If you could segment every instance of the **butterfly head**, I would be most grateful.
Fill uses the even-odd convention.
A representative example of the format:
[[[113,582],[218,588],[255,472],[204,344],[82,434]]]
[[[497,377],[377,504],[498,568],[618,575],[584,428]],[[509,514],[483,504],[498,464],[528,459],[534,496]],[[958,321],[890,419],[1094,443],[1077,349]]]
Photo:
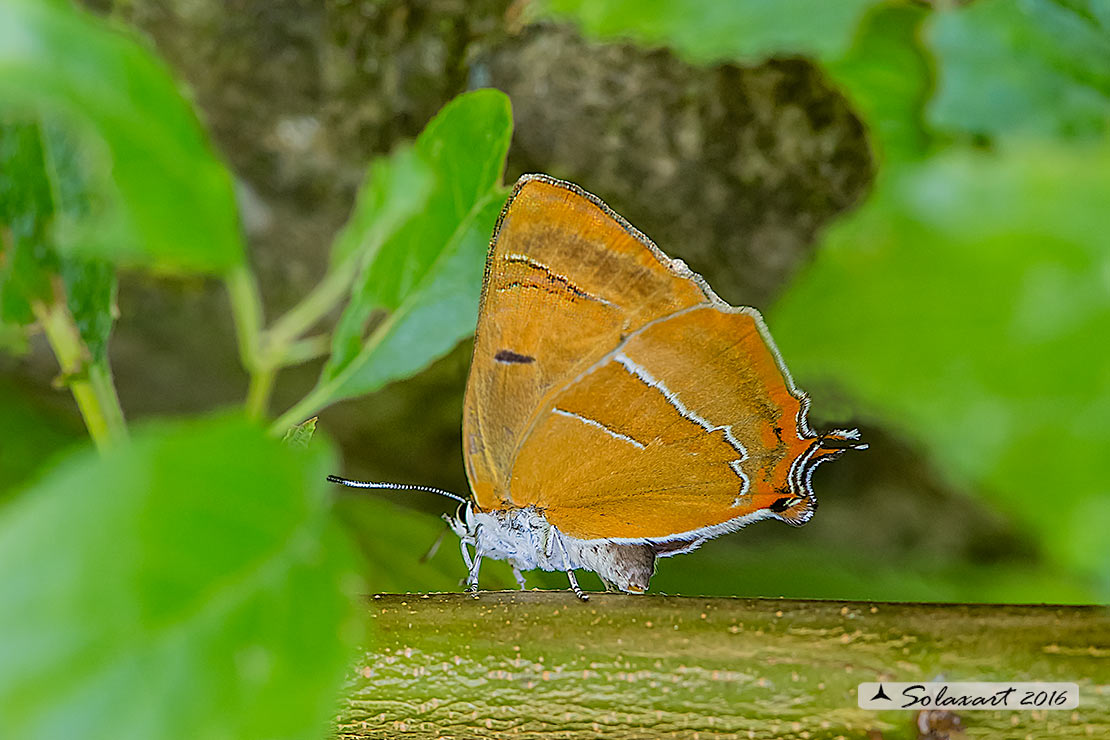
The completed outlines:
[[[444,515],[444,518],[452,530],[461,538],[467,541],[473,541],[477,530],[477,521],[476,512],[472,501],[467,500],[459,504],[455,511],[454,515]]]

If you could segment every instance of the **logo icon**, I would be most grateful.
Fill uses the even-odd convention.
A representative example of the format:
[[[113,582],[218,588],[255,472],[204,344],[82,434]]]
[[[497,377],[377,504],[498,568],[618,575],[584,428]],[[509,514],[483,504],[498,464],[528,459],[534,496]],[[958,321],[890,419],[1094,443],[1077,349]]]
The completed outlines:
[[[891,701],[890,697],[885,693],[882,682],[880,683],[877,691],[874,696],[871,697],[871,701],[875,701],[881,699],[888,701]]]

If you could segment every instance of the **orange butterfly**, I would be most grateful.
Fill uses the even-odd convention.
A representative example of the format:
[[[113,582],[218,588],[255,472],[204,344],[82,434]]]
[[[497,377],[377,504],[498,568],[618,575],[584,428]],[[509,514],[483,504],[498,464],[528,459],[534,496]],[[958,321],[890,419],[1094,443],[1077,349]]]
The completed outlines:
[[[646,591],[657,558],[688,552],[710,539],[770,517],[798,526],[809,520],[817,504],[809,481],[816,466],[851,449],[866,449],[855,429],[816,434],[806,421],[808,398],[795,387],[757,310],[730,306],[680,260],[672,260],[599,199],[572,184],[541,175],[527,175],[518,181],[501,215],[488,254],[463,420],[464,458],[473,497],[464,503],[448,522],[460,537],[469,588],[476,593],[482,559],[508,560],[522,588],[524,570],[566,571],[575,594],[585,599],[572,571],[579,568],[596,571],[608,588],[637,593]],[[332,477],[333,481],[361,487],[383,486]]]

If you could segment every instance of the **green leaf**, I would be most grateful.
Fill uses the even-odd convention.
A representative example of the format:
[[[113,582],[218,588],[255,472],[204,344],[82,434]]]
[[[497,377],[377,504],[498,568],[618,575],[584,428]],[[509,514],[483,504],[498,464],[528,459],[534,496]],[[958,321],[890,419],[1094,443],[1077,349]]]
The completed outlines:
[[[427,161],[411,148],[402,148],[388,158],[375,160],[368,170],[367,177],[360,191],[353,214],[338,236],[332,248],[332,269],[356,272],[353,295],[333,332],[330,365],[343,366],[351,362],[362,347],[366,324],[374,308],[372,300],[360,300],[360,292],[369,279],[369,272],[385,242],[394,242],[398,231],[418,213],[425,209],[435,181],[435,175]]]
[[[1110,11],[1105,1],[1015,0],[978,0],[963,7],[937,14],[929,35],[938,59],[938,92],[931,108],[931,120],[938,126],[962,132],[992,135],[1019,133],[1068,137],[1090,137],[1110,131]]]
[[[107,347],[116,309],[116,293],[117,283],[115,270],[112,265],[102,260],[67,258],[62,263],[61,273],[66,292],[67,303],[83,342],[88,349],[93,363],[107,365]]]
[[[463,221],[435,263],[428,267],[420,284],[414,286],[404,302],[379,325],[347,366],[332,370],[330,364],[324,371],[329,395],[334,399],[353,397],[371,392],[394,380],[415,374],[448,351],[474,330],[486,252],[494,225],[506,198],[504,193],[497,191],[477,205],[477,210]]]
[[[37,124],[0,117],[0,320],[19,325],[31,324],[35,319],[31,306],[34,300],[49,301],[53,296],[49,277],[59,269],[59,261],[49,237],[49,230],[54,211],[54,203],[46,167],[40,128]]]
[[[0,107],[33,112],[73,128],[83,146],[81,154],[98,174],[104,197],[83,214],[67,213],[55,224],[53,238],[63,249],[101,257],[109,261],[173,270],[222,271],[241,263],[243,255],[231,179],[225,167],[214,155],[189,104],[182,97],[169,71],[149,50],[122,30],[66,3],[44,3],[37,0],[10,0],[0,5]]]
[[[512,130],[512,117],[509,99],[498,90],[484,89],[461,95],[446,105],[426,127],[415,143],[414,152],[428,164],[436,178],[422,217],[408,222],[380,249],[361,289],[362,296],[389,310],[397,309],[425,278],[432,266],[448,248],[448,244],[467,228],[467,222],[483,208],[487,199],[499,189]],[[477,301],[477,286],[474,291],[475,305]]]
[[[274,424],[280,430],[336,401],[370,392],[393,380],[418,372],[474,330],[488,241],[506,195],[500,182],[513,126],[508,98],[496,90],[481,90],[459,96],[441,111],[415,142],[414,151],[435,176],[424,211],[389,235],[356,285],[333,335],[333,352],[314,391]],[[366,325],[376,308],[390,312],[365,339]]]
[[[321,738],[350,655],[352,549],[331,516],[325,478],[334,458],[323,444],[295,452],[239,419],[223,418],[149,427],[101,458],[88,451],[70,457],[2,511],[0,522],[0,701],[5,735],[30,739],[77,735],[87,738]]]
[[[878,4],[880,0],[750,0],[742,2],[708,2],[704,0],[543,0],[540,12],[552,18],[575,20],[589,36],[605,39],[629,39],[648,46],[667,46],[694,63],[704,64],[731,60],[758,61],[777,55],[836,57],[843,53],[851,43],[857,24],[868,7]]]
[[[772,316],[771,325],[781,350],[804,388],[822,374],[847,390],[883,422],[920,441],[949,476],[977,490],[1024,526],[1055,561],[1110,584],[1110,540],[1099,534],[1110,528],[1110,502],[1103,473],[1094,461],[1110,459],[1110,344],[1105,339],[1110,320],[1110,256],[1105,235],[1106,203],[1110,202],[1110,147],[1075,149],[1015,142],[994,154],[957,149],[885,178],[867,206],[831,231],[813,267],[794,284]]]
[[[72,137],[59,127],[10,120],[0,122],[0,225],[7,225],[8,230],[0,257],[0,318],[18,324],[29,324],[35,319],[30,305],[37,301],[49,304],[55,300],[53,278],[60,275],[68,306],[93,363],[106,363],[108,338],[112,327],[115,308],[116,275],[113,267],[104,261],[67,253],[60,253],[54,240],[54,224],[60,219],[87,211],[95,198]]]
[[[932,88],[930,58],[919,39],[922,23],[927,16],[925,7],[900,3],[885,3],[870,10],[861,23],[851,48],[843,56],[825,61],[825,68],[851,101],[859,117],[868,127],[872,144],[886,162],[920,157],[929,149],[930,136],[923,126],[925,105]]]
[[[292,447],[302,449],[307,448],[316,430],[317,417],[313,417],[305,421],[290,428],[282,438],[282,442]]]
[[[83,342],[89,351],[93,363],[107,365],[107,344],[115,317],[117,280],[114,266],[103,259],[91,258],[63,252],[60,256],[60,272],[65,290],[67,303]],[[74,138],[57,126],[46,125],[41,128],[46,156],[45,178],[51,183],[54,200],[55,218],[78,220],[89,212],[97,199]]]

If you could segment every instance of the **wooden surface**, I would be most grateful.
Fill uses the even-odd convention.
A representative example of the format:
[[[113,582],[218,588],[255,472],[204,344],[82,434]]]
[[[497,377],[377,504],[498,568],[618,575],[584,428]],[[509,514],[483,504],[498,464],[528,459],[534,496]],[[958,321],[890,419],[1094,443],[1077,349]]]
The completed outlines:
[[[593,594],[588,604],[560,592],[490,592],[476,600],[460,594],[374,596],[369,605],[377,643],[355,664],[337,720],[340,737],[689,738],[917,738],[911,711],[875,712],[858,709],[855,688],[860,682],[882,680],[1075,681],[1081,686],[1078,710],[1026,712],[974,711],[961,714],[967,738],[1110,738],[1110,616],[1102,607],[905,604],[759,599],[733,599]]]

